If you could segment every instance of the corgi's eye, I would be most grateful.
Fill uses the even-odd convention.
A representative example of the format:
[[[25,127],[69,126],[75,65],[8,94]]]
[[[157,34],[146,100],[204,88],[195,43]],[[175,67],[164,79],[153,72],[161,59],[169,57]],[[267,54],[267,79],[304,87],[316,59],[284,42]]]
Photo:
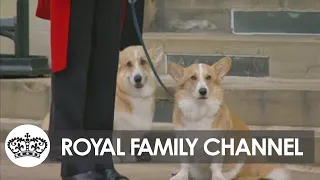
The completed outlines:
[[[127,62],[126,66],[128,67],[132,67],[132,63],[131,62]]]
[[[211,80],[211,76],[209,75],[208,74],[205,78],[207,79],[205,80]]]
[[[193,76],[190,77],[191,80],[197,80],[197,77],[193,75]]]
[[[147,64],[146,60],[142,59],[140,63],[142,65],[143,65]]]

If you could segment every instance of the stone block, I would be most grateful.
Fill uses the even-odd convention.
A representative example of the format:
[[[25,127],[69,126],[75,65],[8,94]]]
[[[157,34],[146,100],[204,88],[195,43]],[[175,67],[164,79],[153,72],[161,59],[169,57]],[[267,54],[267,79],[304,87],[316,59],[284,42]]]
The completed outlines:
[[[157,7],[162,8],[164,7],[169,8],[193,8],[194,3],[193,0],[156,0]]]
[[[303,12],[299,10],[294,11],[290,10],[286,11],[277,11],[272,9],[267,11],[263,10],[256,11],[238,10],[233,11],[233,23],[232,25],[234,33],[238,33],[273,34],[320,34],[320,27],[319,12],[311,12],[307,11]]]
[[[229,8],[227,9],[236,8],[278,8],[283,6],[282,1],[283,0],[193,0],[194,7],[195,6],[207,7],[222,8],[224,9]]]
[[[1,118],[27,119],[42,120],[46,114],[49,110],[50,104],[50,88],[46,85],[41,83],[28,81],[22,82],[18,80],[1,80],[0,83],[1,90],[0,97],[0,103],[1,105],[0,110]]]
[[[247,124],[261,123],[260,120],[262,116],[262,109],[263,104],[261,102],[260,98],[262,93],[261,92],[257,92],[253,93],[252,91],[226,91],[225,94],[225,101],[232,112],[233,113],[238,116],[242,118]]]
[[[320,93],[319,93],[312,91],[307,91],[303,93],[304,99],[303,105],[305,113],[304,121],[307,121],[307,123],[320,123]],[[319,139],[320,141],[320,136]]]
[[[300,9],[307,10],[319,10],[320,8],[320,1],[318,0],[285,0],[286,8],[291,9],[298,9],[302,10]]]
[[[269,57],[257,56],[244,56],[230,55],[232,56],[227,56],[232,59],[232,66],[228,74],[230,76],[235,76],[256,77],[264,77],[269,76]],[[192,54],[171,54],[167,55],[167,62],[173,62],[180,65],[184,67],[188,67],[192,64],[198,63],[202,63],[210,65],[214,64],[216,62],[226,56],[215,54],[206,54],[202,55]]]
[[[320,166],[320,152],[319,154],[320,150],[320,137],[316,137],[315,142],[315,164],[314,165]]]
[[[262,116],[259,122],[266,125],[275,124],[280,126],[283,125],[298,126],[302,124],[307,125],[311,124],[304,121],[305,117],[304,105],[303,102],[304,102],[303,93],[299,92],[291,91],[292,92],[284,91],[268,91],[270,92],[265,92],[261,100],[264,105],[262,111]]]
[[[233,91],[226,91],[225,96],[225,101],[232,112],[240,117],[249,125],[266,126],[278,126],[301,127],[320,127],[320,107],[320,91],[315,91],[311,92],[307,91],[291,90],[235,90]],[[161,106],[160,104],[156,107],[161,108],[161,112],[166,112],[166,117],[172,116],[172,112],[171,105]],[[165,122],[169,121],[161,118],[162,113],[156,116],[154,121]],[[169,104],[173,102],[165,102],[165,104]]]
[[[311,36],[296,37],[280,36],[262,36],[264,35],[251,36],[233,35],[224,33],[202,34],[175,34],[169,35],[160,33],[156,35],[149,34],[144,38],[148,44],[159,42],[163,43],[166,48],[166,52],[176,54],[219,54],[229,56],[266,56],[270,58],[269,63],[270,76],[276,78],[285,78],[292,79],[296,78],[301,79],[320,79],[320,52],[319,54],[320,45],[319,40]]]
[[[201,32],[209,32],[228,29],[230,26],[231,17],[230,10],[223,10],[201,9],[168,9],[158,9],[156,14],[154,22],[152,27],[145,29],[146,32],[178,32],[183,33],[190,32],[188,33]]]

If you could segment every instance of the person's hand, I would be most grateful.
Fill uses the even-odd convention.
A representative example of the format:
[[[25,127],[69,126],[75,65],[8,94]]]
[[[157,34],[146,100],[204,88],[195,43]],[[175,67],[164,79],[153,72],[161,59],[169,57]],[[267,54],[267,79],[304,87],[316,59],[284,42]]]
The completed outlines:
[[[128,1],[130,4],[135,3],[138,1],[136,0],[128,0]]]

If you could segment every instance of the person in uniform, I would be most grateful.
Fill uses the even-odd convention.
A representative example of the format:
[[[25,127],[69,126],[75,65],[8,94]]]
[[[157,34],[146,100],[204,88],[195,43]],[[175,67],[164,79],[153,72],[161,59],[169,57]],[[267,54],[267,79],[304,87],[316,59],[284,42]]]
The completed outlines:
[[[51,67],[52,71],[51,80],[52,96],[50,120],[49,133],[49,138],[57,130],[64,130],[68,131],[79,130],[113,130],[115,92],[117,71],[119,55],[119,51],[131,45],[141,45],[135,31],[132,19],[130,7],[127,0],[38,0],[38,4],[36,16],[43,19],[50,20],[51,52]],[[128,178],[121,175],[115,170],[111,155],[106,157],[106,161],[102,164],[98,164],[93,161],[87,160],[79,162],[62,161],[61,166],[61,176],[63,180],[127,180]],[[137,13],[140,29],[143,29],[144,0],[137,0],[136,5]]]

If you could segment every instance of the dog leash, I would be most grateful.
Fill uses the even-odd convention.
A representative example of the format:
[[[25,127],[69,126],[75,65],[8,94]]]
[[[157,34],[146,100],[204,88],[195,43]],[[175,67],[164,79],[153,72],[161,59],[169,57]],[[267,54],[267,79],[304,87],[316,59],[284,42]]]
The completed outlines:
[[[131,4],[131,8],[133,21],[137,35],[142,46],[146,55],[148,61],[155,76],[157,80],[162,87],[170,96],[175,97],[172,94],[164,84],[158,74],[152,62],[146,47],[143,40],[141,32],[139,26],[136,13],[135,4],[138,1],[136,0],[128,0],[129,4]]]

